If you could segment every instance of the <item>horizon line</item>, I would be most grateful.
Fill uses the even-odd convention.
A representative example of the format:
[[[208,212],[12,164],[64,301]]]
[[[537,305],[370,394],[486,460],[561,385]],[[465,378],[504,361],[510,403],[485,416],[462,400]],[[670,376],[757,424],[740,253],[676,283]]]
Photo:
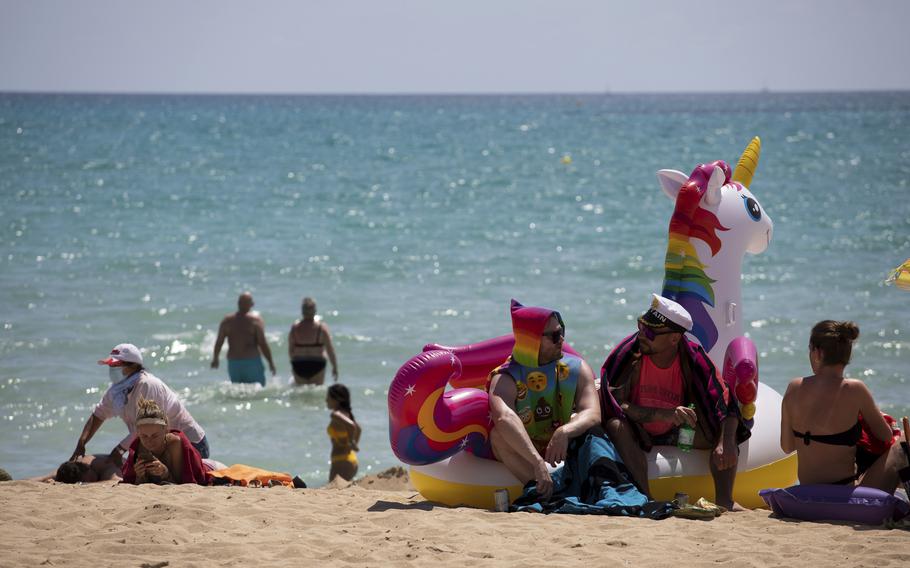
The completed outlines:
[[[26,95],[101,96],[219,96],[230,97],[234,96],[287,97],[445,97],[548,96],[572,96],[585,97],[608,96],[641,96],[664,95],[676,96],[685,95],[747,95],[766,94],[770,95],[811,94],[879,94],[910,93],[910,88],[883,88],[828,90],[805,89],[777,90],[762,88],[757,90],[730,90],[708,91],[687,90],[671,91],[482,91],[436,92],[432,91],[370,92],[337,91],[333,92],[295,91],[167,91],[67,90],[0,90],[0,96],[9,95]]]

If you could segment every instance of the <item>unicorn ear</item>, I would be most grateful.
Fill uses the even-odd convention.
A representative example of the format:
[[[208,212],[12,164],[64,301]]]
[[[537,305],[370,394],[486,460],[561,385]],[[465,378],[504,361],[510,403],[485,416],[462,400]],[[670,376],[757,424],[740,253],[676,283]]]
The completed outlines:
[[[671,200],[675,201],[681,187],[688,179],[688,177],[680,171],[668,169],[658,170],[657,175],[658,179],[664,192]]]
[[[726,180],[725,173],[721,168],[715,166],[714,170],[708,182],[708,186],[704,198],[706,204],[710,206],[717,205],[721,199],[721,189]]]

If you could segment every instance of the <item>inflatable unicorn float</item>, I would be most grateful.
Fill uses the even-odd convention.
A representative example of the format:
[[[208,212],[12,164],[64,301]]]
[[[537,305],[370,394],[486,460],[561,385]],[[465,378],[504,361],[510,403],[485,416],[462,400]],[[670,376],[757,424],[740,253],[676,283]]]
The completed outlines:
[[[662,295],[683,305],[693,318],[692,334],[697,339],[736,394],[746,419],[753,419],[758,386],[758,373],[756,349],[752,341],[743,335],[741,308],[741,270],[744,253],[761,254],[771,242],[773,223],[748,188],[760,156],[760,140],[756,137],[745,150],[732,176],[728,165],[723,160],[697,166],[689,176],[675,170],[662,170],[657,173],[662,189],[676,203],[670,222]]]
[[[747,147],[733,172],[723,160],[697,166],[690,175],[670,169],[657,172],[662,191],[675,203],[670,222],[662,295],[680,303],[690,312],[694,324],[691,335],[699,341],[735,395],[752,429],[752,437],[741,445],[734,499],[748,508],[765,505],[757,492],[765,487],[785,487],[796,482],[796,458],[779,450],[780,394],[758,381],[757,351],[752,341],[743,334],[741,298],[741,271],[744,254],[760,254],[770,245],[774,225],[749,188],[760,157],[760,140],[756,137]],[[447,504],[491,508],[495,490],[506,488],[513,499],[521,493],[521,484],[498,462],[492,459],[488,436],[492,425],[485,385],[488,374],[511,354],[515,340],[511,334],[474,344],[456,347],[430,344],[399,368],[389,388],[390,443],[397,458],[410,465],[411,482],[426,499]],[[658,446],[649,455],[648,469],[652,495],[657,499],[672,499],[675,492],[687,492],[693,501],[703,496],[713,501],[713,486],[704,449],[685,453],[674,447]],[[567,344],[563,351],[577,355]]]

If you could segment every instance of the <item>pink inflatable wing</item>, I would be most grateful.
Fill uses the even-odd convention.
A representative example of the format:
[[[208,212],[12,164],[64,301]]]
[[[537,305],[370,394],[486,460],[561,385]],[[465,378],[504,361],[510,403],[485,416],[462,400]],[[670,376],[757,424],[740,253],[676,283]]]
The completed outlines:
[[[431,350],[415,355],[398,370],[389,389],[388,402],[389,408],[390,442],[394,453],[402,462],[413,465],[424,465],[441,461],[465,449],[481,457],[493,457],[489,445],[489,433],[492,427],[487,392],[474,388],[460,388],[445,392],[446,385],[461,374],[461,363],[451,351]]]
[[[758,377],[758,360],[757,351],[752,340],[743,336],[732,339],[727,347],[724,358],[723,371],[723,378],[731,391],[735,392],[737,400],[743,405],[753,403],[757,397]]]
[[[514,338],[513,334],[508,334],[476,343],[460,346],[446,346],[438,344],[427,344],[422,351],[444,350],[453,353],[461,364],[461,371],[460,375],[451,379],[449,384],[454,387],[459,388],[471,387],[484,389],[490,372],[506,362],[514,347]],[[582,358],[568,343],[563,342],[563,352]]]
[[[506,362],[512,351],[514,343],[514,337],[510,334],[475,343],[461,346],[447,346],[436,344],[429,344],[422,348],[424,352],[439,350],[451,352],[459,361],[461,365],[461,374],[450,381],[451,386],[458,388],[484,388],[489,374],[495,368]]]

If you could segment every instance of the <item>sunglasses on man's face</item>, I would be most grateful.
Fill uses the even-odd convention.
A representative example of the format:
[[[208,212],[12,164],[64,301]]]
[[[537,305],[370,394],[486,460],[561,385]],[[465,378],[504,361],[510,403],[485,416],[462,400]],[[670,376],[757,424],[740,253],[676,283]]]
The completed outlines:
[[[565,333],[561,328],[548,333],[543,333],[542,336],[549,338],[551,342],[555,344],[560,342],[559,341],[563,338]]]
[[[669,334],[674,333],[679,333],[671,329],[663,331],[657,331],[640,320],[638,322],[638,329],[649,341],[653,341],[657,336]]]

